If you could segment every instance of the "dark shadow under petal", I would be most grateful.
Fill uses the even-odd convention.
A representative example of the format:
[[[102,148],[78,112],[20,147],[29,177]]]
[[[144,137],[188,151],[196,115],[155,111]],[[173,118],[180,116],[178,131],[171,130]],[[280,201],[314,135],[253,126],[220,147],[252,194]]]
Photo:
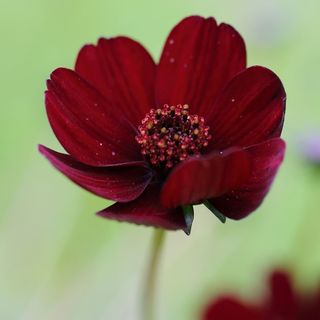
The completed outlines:
[[[108,219],[111,219],[119,221],[123,221],[137,224],[162,228],[170,230],[176,230],[181,229],[187,231],[187,228],[182,208],[170,209],[164,207],[160,201],[160,193],[161,187],[158,183],[157,184],[149,185],[142,195],[135,200],[127,203],[117,203],[97,213],[98,215]]]

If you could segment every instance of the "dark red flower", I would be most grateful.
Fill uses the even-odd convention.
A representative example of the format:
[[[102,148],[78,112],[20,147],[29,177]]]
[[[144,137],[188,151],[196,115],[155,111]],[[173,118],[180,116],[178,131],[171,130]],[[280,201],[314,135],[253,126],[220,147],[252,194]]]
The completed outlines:
[[[270,278],[270,293],[262,303],[246,303],[232,296],[225,296],[213,301],[206,309],[203,314],[202,319],[205,320],[278,320],[320,320],[320,289],[312,294],[301,293],[296,291],[293,286],[290,276],[285,271],[275,271]]]
[[[274,73],[266,68],[257,66],[246,68],[246,53],[244,41],[236,30],[224,23],[217,25],[215,19],[194,16],[183,19],[171,32],[164,47],[160,62],[156,64],[146,50],[137,42],[125,37],[100,39],[97,45],[85,45],[78,55],[74,71],[60,67],[54,71],[47,83],[45,98],[46,109],[51,126],[56,136],[68,154],[61,154],[40,145],[40,150],[56,168],[77,184],[97,195],[118,202],[97,214],[106,218],[170,229],[182,229],[189,233],[193,218],[192,204],[204,203],[221,218],[241,219],[258,207],[268,191],[284,155],[285,144],[280,138],[284,118],[285,92],[282,83]]]

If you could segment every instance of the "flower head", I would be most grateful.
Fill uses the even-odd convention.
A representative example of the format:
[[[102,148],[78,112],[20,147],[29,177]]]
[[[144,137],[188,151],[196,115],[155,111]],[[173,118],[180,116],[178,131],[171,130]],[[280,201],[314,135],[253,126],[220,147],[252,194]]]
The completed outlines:
[[[213,301],[206,309],[203,314],[202,320],[234,320],[232,319],[244,320],[316,320],[320,319],[320,290],[313,293],[305,294],[295,291],[290,277],[285,271],[275,271],[270,278],[270,292],[264,301],[260,304],[243,302],[232,296],[227,296],[221,297]]]
[[[234,219],[241,219],[257,208],[267,193],[284,155],[285,144],[280,138],[283,124],[285,104],[285,91],[279,78],[270,70],[257,66],[246,68],[246,53],[244,41],[236,30],[224,23],[218,25],[214,19],[191,16],[181,21],[171,32],[164,47],[160,62],[156,64],[146,50],[136,41],[123,37],[99,40],[97,45],[85,45],[78,55],[74,70],[60,68],[55,70],[48,81],[45,97],[46,108],[50,124],[56,136],[68,154],[62,154],[40,145],[40,150],[56,168],[77,184],[99,196],[115,201],[115,203],[98,214],[106,218],[170,229],[182,229],[189,233],[194,215],[189,206],[203,202],[219,216]]]

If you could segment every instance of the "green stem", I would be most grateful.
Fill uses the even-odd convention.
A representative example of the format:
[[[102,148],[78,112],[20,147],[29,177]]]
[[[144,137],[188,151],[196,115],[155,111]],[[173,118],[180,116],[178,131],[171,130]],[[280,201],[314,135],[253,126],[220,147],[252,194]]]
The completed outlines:
[[[143,304],[142,308],[143,316],[142,320],[154,320],[155,295],[156,283],[157,272],[159,264],[161,252],[162,251],[165,235],[165,231],[161,229],[156,229],[154,232],[152,243],[150,260],[146,276],[146,280],[145,285],[143,296]]]

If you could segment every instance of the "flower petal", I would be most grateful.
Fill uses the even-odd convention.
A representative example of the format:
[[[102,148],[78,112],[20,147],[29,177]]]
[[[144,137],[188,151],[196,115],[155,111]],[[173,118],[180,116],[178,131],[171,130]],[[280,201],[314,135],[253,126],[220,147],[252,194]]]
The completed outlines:
[[[227,296],[219,298],[215,301],[204,311],[203,315],[202,320],[236,320],[234,319],[241,320],[263,320],[264,318],[261,312],[258,308],[243,303],[239,301],[235,298]]]
[[[129,203],[117,203],[97,213],[98,215],[108,219],[112,219],[120,221],[124,221],[132,223],[163,228],[165,229],[174,230],[181,229],[187,232],[187,228],[182,208],[172,209],[164,208],[160,201],[160,184],[154,184],[149,186],[139,198]]]
[[[70,70],[61,68],[54,71],[47,83],[48,89],[46,93],[46,107],[49,120],[53,130],[58,139],[67,152],[80,162],[94,166],[99,166],[116,165],[129,162],[138,161],[142,159],[138,145],[135,140],[136,133],[124,116],[117,116],[117,113],[112,108],[112,104],[101,96],[97,91],[78,75]]]
[[[104,95],[108,97],[116,107],[119,117],[126,115],[131,122],[136,125],[140,122],[145,115],[154,105],[154,86],[156,66],[148,52],[137,42],[125,37],[119,37],[110,39],[100,39],[97,45],[87,45],[82,48],[77,59],[75,69],[80,75],[100,91]]]
[[[281,133],[284,119],[285,105],[285,101],[286,95],[282,84],[279,78],[271,71],[263,67],[255,66],[248,69],[235,76],[221,93],[217,99],[207,119],[207,121],[210,126],[213,137],[210,148],[217,149],[233,146],[249,146],[275,137],[279,137]]]
[[[143,166],[125,167],[109,167],[105,168],[97,167],[91,167],[80,163],[68,155],[56,152],[44,146],[39,145],[39,150],[51,163],[53,166],[74,182],[85,189],[101,197],[115,201],[126,202],[133,200],[140,196],[148,185],[152,178],[152,172]]]
[[[211,199],[210,200],[214,207],[227,217],[237,220],[243,218],[259,207],[269,190],[280,165],[283,161],[285,149],[285,144],[283,140],[277,138],[248,148],[246,150],[252,160],[252,164],[250,178],[240,187],[235,189],[220,197]]]
[[[235,188],[247,180],[250,173],[250,162],[246,152],[238,148],[231,148],[221,152],[217,152],[201,157],[196,157],[190,158],[179,164],[170,174],[163,187],[161,198],[164,205],[168,207],[175,207],[183,205],[198,203],[204,200],[215,196],[219,196]]]
[[[156,99],[158,104],[182,104],[186,103],[190,105],[191,113],[196,113],[204,115],[208,112],[208,108],[211,107],[218,93],[233,76],[245,68],[246,64],[246,54],[245,45],[243,40],[237,31],[230,26],[223,23],[218,26],[214,18],[205,19],[198,16],[191,16],[181,21],[171,32],[164,47],[158,69],[156,81]]]
[[[284,319],[294,319],[298,312],[298,298],[295,293],[290,276],[286,272],[278,270],[273,273],[270,278],[271,295],[271,299],[270,304],[267,308],[272,316],[277,316]]]

